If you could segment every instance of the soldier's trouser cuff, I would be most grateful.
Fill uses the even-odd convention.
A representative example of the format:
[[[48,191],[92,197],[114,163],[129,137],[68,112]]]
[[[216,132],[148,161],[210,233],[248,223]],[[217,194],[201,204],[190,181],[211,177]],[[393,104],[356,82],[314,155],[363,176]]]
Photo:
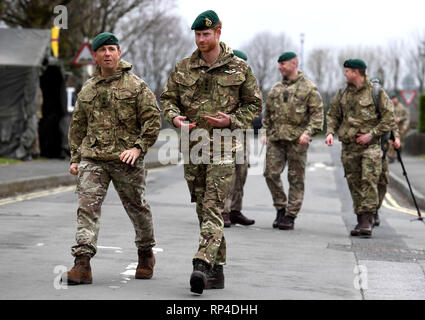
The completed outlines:
[[[88,244],[80,244],[76,245],[71,248],[71,255],[75,257],[81,255],[87,255],[91,257],[92,257],[96,254],[97,250],[97,248],[92,245]]]

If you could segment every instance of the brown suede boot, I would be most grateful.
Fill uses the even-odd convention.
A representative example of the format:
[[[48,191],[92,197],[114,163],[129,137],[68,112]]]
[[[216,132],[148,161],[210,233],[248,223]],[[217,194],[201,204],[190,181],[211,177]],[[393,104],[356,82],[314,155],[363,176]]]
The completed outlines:
[[[62,281],[70,285],[88,284],[92,284],[92,274],[91,270],[90,261],[91,257],[87,255],[80,255],[75,257],[74,266],[69,272],[65,273],[62,277]]]
[[[224,280],[223,265],[214,265],[213,269],[207,272],[207,283],[205,289],[223,289],[224,287]]]
[[[371,213],[362,213],[364,214],[360,215],[360,235],[366,237],[370,237],[372,236],[373,222],[373,214]]]
[[[136,270],[135,278],[138,279],[151,279],[153,275],[153,273],[155,262],[155,257],[152,248],[151,248],[147,250],[138,249],[138,264]]]

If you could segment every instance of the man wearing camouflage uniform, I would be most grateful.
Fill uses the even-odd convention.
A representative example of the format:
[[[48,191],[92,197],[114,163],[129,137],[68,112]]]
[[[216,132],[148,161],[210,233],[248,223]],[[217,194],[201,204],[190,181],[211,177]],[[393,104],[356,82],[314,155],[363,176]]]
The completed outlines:
[[[214,141],[213,129],[242,129],[250,127],[253,119],[261,113],[261,95],[254,76],[249,66],[242,60],[235,57],[231,49],[225,44],[219,41],[221,33],[221,22],[214,11],[208,10],[197,17],[191,27],[195,32],[195,38],[198,49],[191,56],[179,62],[171,74],[160,98],[163,107],[165,119],[176,127],[185,130],[191,130],[191,137],[201,133],[206,137],[208,150],[216,152],[216,147],[223,148],[221,140]],[[220,161],[214,161],[210,151],[206,160],[199,163],[192,157],[184,164],[184,174],[191,196],[191,201],[195,202],[200,226],[200,237],[198,250],[193,259],[193,271],[190,278],[191,291],[200,294],[207,288],[224,288],[223,266],[226,262],[226,245],[224,236],[222,214],[224,202],[228,195],[235,167],[235,150],[232,143],[231,157]],[[186,153],[190,152],[196,144],[192,141],[189,146],[189,150],[181,150]]]
[[[404,139],[406,134],[409,129],[410,124],[409,121],[409,114],[407,110],[399,100],[397,93],[392,93],[390,97],[391,101],[393,102],[394,108],[395,119],[398,129],[400,135],[400,139],[401,147],[402,148],[404,144]],[[396,157],[394,147],[392,144],[390,144],[387,153],[390,162],[394,162]]]
[[[70,173],[78,176],[77,189],[79,204],[77,215],[76,245],[72,247],[72,254],[75,258],[75,265],[62,279],[69,284],[92,284],[90,260],[96,253],[101,207],[111,180],[135,228],[135,243],[138,249],[139,262],[136,272],[136,279],[148,279],[152,277],[155,260],[152,249],[155,244],[151,211],[144,197],[146,172],[143,161],[149,147],[153,145],[158,136],[160,128],[160,112],[153,94],[144,81],[130,72],[132,65],[120,59],[121,53],[117,38],[112,33],[101,33],[93,39],[92,46],[98,65],[93,77],[86,82],[78,96],[69,131],[69,140],[71,155]]]
[[[378,204],[378,182],[382,169],[381,136],[392,129],[393,122],[393,106],[384,90],[380,87],[377,106],[375,104],[373,94],[373,85],[366,74],[366,63],[360,59],[351,59],[344,62],[345,74],[347,81],[347,86],[344,90],[340,90],[333,99],[327,115],[327,130],[326,145],[333,146],[334,134],[338,133],[339,139],[342,143],[342,153],[341,158],[353,202],[354,209],[358,222],[351,235],[371,236],[374,220]]]
[[[313,136],[321,131],[323,126],[323,106],[322,99],[318,90],[314,84],[304,76],[302,72],[298,70],[298,58],[294,52],[285,52],[278,59],[278,68],[282,75],[282,81],[275,84],[269,93],[262,122],[263,127],[266,131],[266,137],[262,142],[267,144],[266,160],[264,174],[273,199],[273,204],[277,211],[276,218],[273,223],[273,228],[278,228],[282,230],[293,230],[295,220],[301,208],[304,195],[304,180],[308,146]],[[288,176],[289,188],[288,199],[283,189],[281,175],[284,169],[288,162]]]
[[[244,133],[244,138],[243,142],[244,154],[243,163],[235,163],[235,171],[231,185],[230,193],[228,197],[225,201],[224,209],[222,214],[224,222],[224,227],[231,227],[231,224],[251,225],[255,223],[256,220],[250,219],[243,215],[241,211],[242,209],[243,190],[247,178],[249,166],[249,141],[246,141],[246,133]],[[247,56],[243,51],[239,50],[233,50],[234,55],[246,61],[249,60]]]

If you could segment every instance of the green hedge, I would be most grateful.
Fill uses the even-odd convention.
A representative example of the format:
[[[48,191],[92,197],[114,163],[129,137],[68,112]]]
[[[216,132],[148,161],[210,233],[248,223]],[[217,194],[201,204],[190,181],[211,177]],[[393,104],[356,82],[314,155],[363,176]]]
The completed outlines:
[[[418,127],[418,131],[421,132],[425,133],[425,94],[420,94],[419,99],[419,116]]]

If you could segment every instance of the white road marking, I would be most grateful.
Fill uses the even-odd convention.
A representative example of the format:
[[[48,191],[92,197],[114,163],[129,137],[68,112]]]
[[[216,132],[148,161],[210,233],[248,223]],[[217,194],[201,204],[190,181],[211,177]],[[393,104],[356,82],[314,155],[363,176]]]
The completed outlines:
[[[105,246],[97,246],[98,249],[104,249],[117,250],[121,250],[123,249],[119,247]]]

